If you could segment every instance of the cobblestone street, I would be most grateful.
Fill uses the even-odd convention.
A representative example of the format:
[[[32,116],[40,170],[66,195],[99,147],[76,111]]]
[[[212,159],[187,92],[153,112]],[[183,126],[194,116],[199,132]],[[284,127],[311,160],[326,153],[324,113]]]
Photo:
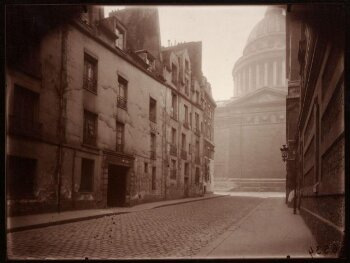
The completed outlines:
[[[102,218],[12,233],[7,235],[8,255],[9,259],[22,258],[31,258],[35,259],[52,258],[77,259],[86,258],[92,259],[101,258],[164,258],[183,257],[188,258],[195,255],[203,248],[237,222],[265,199],[246,197],[227,197],[211,199],[164,207],[138,212],[113,216],[107,216]]]

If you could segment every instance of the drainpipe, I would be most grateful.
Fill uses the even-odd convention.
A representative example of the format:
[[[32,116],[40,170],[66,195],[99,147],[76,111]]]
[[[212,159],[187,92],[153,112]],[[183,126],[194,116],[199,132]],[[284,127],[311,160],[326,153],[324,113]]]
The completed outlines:
[[[57,210],[59,214],[61,207],[61,189],[62,181],[61,183],[62,167],[62,163],[63,155],[62,146],[64,139],[64,132],[65,126],[63,117],[64,113],[64,92],[66,88],[67,84],[67,69],[66,65],[67,57],[67,29],[64,24],[61,29],[61,54],[60,77],[60,85],[57,90],[59,99],[59,105],[58,128],[58,138],[59,140],[57,158]]]
[[[162,155],[162,163],[164,180],[164,200],[166,200],[167,196],[167,174],[165,173],[164,172],[166,170],[164,166],[164,161],[165,161],[163,157],[164,151],[164,146],[165,148],[165,155],[167,152],[167,144],[166,137],[167,129],[166,131],[167,120],[168,118],[166,110],[167,100],[167,87],[165,91],[165,97],[164,95],[165,104],[164,102],[165,107],[163,112],[164,116],[163,127],[163,135],[164,139],[163,142],[165,145],[165,147],[163,143]]]
[[[72,188],[71,192],[72,191],[71,195],[73,208],[75,208],[75,162],[76,154],[76,150],[75,148],[73,154],[72,171],[72,179],[71,177],[72,184]]]

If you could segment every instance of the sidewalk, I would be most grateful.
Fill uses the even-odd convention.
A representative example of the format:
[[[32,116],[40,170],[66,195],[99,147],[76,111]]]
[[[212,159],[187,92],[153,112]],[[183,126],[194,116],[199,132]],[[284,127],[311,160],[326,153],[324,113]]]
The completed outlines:
[[[310,258],[309,249],[311,246],[315,251],[316,245],[315,240],[300,215],[294,215],[293,210],[286,206],[284,198],[267,198],[236,224],[232,226],[222,235],[199,252],[195,258],[287,258],[288,254],[292,258]]]
[[[66,211],[59,213],[53,213],[39,214],[24,216],[11,217],[7,218],[7,232],[14,232],[60,224],[74,222],[84,220],[93,219],[101,217],[119,214],[129,213],[136,212],[167,206],[190,202],[199,201],[207,199],[221,197],[225,195],[207,194],[202,197],[187,198],[172,200],[161,201],[157,202],[147,203],[136,205],[132,207],[123,207],[100,209],[92,209],[82,210]]]

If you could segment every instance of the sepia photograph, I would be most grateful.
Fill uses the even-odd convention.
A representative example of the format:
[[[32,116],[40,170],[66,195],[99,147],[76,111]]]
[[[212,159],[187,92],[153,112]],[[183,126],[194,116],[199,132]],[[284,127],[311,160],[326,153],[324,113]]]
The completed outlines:
[[[123,5],[118,1],[114,4],[6,4],[5,9],[5,199],[5,260],[98,260],[245,259],[345,259],[345,137],[344,76],[346,11],[343,3],[298,3],[206,5]]]

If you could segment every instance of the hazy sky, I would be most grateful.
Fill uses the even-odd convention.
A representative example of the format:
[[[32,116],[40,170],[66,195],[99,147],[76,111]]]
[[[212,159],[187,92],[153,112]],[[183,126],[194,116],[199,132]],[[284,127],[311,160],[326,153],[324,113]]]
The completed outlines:
[[[179,42],[202,41],[202,65],[203,73],[211,84],[213,96],[215,100],[229,99],[233,94],[233,82],[231,73],[235,62],[242,54],[245,44],[250,32],[256,23],[263,18],[267,6],[240,6],[162,6],[158,7],[159,12],[161,39],[162,46],[168,46],[168,39],[172,42]],[[120,6],[109,6],[104,8],[106,17],[111,10],[124,8]]]

